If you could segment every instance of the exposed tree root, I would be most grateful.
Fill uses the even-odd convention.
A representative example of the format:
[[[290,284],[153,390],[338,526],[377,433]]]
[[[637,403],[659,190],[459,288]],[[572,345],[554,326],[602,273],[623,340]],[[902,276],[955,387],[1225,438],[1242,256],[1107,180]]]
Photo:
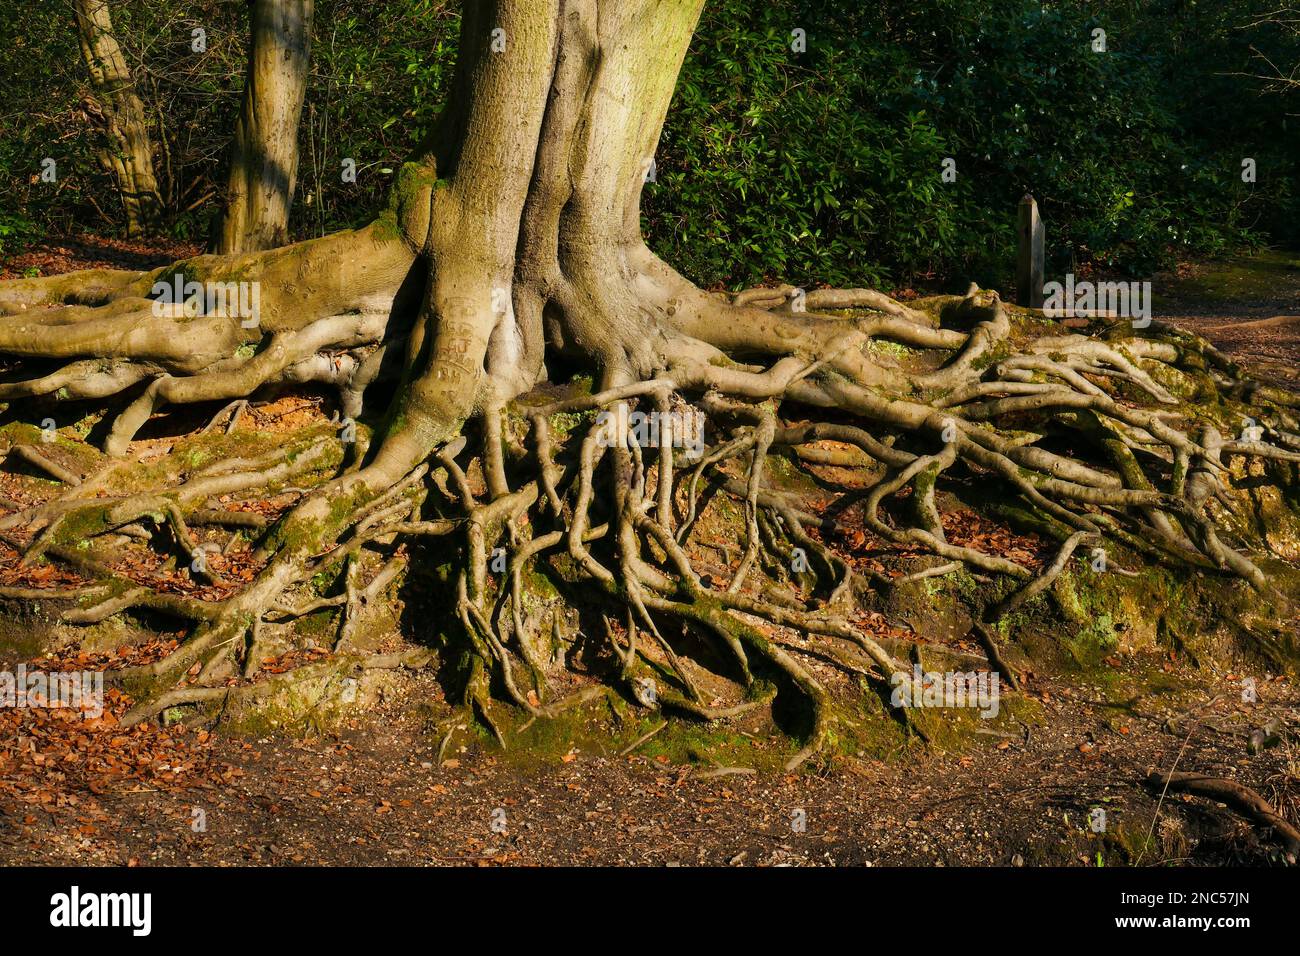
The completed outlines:
[[[357,655],[360,614],[404,573],[403,541],[439,539],[454,561],[443,630],[466,661],[464,702],[507,744],[493,694],[537,720],[582,699],[556,689],[555,610],[539,611],[529,581],[552,575],[606,626],[588,637],[612,663],[603,679],[638,705],[727,720],[776,687],[807,702],[810,728],[794,766],[824,746],[836,716],[827,692],[786,641],[797,632],[839,661],[843,649],[870,662],[857,670],[883,689],[906,672],[883,645],[852,622],[857,601],[894,581],[857,571],[827,544],[835,519],[809,514],[773,484],[768,453],[847,464],[868,477],[857,504],[866,531],[895,549],[938,556],[932,575],[963,568],[1015,582],[1013,595],[984,616],[984,628],[1045,589],[1085,545],[1099,562],[1108,547],[1170,565],[1235,577],[1271,594],[1270,577],[1232,534],[1228,480],[1236,458],[1294,472],[1300,453],[1294,397],[1258,387],[1202,340],[1159,325],[1077,333],[1011,313],[995,294],[978,290],[904,304],[873,290],[753,289],[728,298],[703,292],[652,254],[639,237],[639,196],[700,1],[582,0],[502,3],[466,6],[462,52],[448,108],[419,156],[401,169],[388,210],[370,226],[267,252],[197,258],[149,273],[97,272],[0,284],[0,400],[34,427],[38,404],[95,399],[116,410],[103,444],[117,462],[83,478],[26,439],[15,456],[63,483],[52,497],[0,517],[0,533],[28,562],[61,561],[106,588],[79,596],[67,619],[90,622],[140,607],[193,622],[191,635],[171,656],[124,676],[154,683],[128,720],[151,719],[169,706],[218,706],[256,677],[260,658],[298,616],[336,610],[339,659]],[[119,491],[139,429],[165,406],[209,402],[235,413],[261,389],[310,381],[338,390],[339,431],[262,455],[218,461],[149,490]],[[1062,549],[1046,568],[949,539],[939,491],[957,481],[993,489]],[[701,576],[694,530],[718,494],[734,499],[743,515],[743,542],[721,581]],[[169,594],[113,569],[111,547],[144,538],[204,583],[203,596]],[[195,532],[225,524],[256,537],[257,574],[239,587],[219,576]],[[215,499],[291,482],[309,490],[270,523],[218,514]],[[161,289],[183,283],[258,283],[261,305],[253,317],[216,299],[163,303]],[[709,701],[683,635],[714,649],[746,698]],[[540,386],[560,367],[592,374],[591,393],[562,398]],[[383,380],[398,381],[388,407],[373,407]],[[362,415],[376,428],[374,441],[351,428]],[[990,664],[1015,679],[989,638]],[[641,435],[634,415],[658,421],[656,434]],[[492,52],[493,30],[511,38],[505,51]],[[1235,415],[1255,423],[1237,439]]]
[[[1154,771],[1147,778],[1148,785],[1162,795],[1167,791],[1187,793],[1223,802],[1258,826],[1271,829],[1277,841],[1284,847],[1289,863],[1294,865],[1300,857],[1300,832],[1278,814],[1275,808],[1257,792],[1234,781],[1191,772],[1174,771],[1167,774]]]
[[[968,295],[905,306],[873,292],[825,290],[807,298],[827,306],[877,309],[851,318],[780,311],[790,299],[782,290],[751,290],[727,304],[703,303],[722,331],[709,342],[699,317],[662,329],[658,365],[640,380],[607,375],[608,388],[547,404],[512,406],[530,434],[507,434],[505,406],[496,402],[477,414],[479,452],[468,454],[474,430],[416,444],[399,427],[378,449],[348,465],[335,438],[318,439],[255,458],[218,460],[169,488],[111,497],[26,444],[10,452],[65,483],[68,491],[0,522],[31,534],[26,556],[70,560],[108,588],[63,614],[68,622],[93,623],[132,609],[149,609],[196,622],[195,632],[173,656],[123,676],[182,682],[141,702],[127,717],[128,724],[179,706],[227,707],[233,697],[256,695],[257,682],[230,686],[230,674],[255,677],[266,630],[326,609],[340,612],[335,652],[349,656],[361,612],[401,575],[407,561],[393,550],[400,539],[452,536],[461,556],[455,609],[472,655],[465,699],[505,745],[506,733],[491,715],[490,686],[498,679],[509,700],[536,720],[552,716],[596,691],[552,699],[549,655],[528,612],[527,582],[539,561],[565,560],[570,586],[591,582],[605,595],[608,641],[624,691],[633,701],[707,720],[728,720],[770,698],[709,707],[667,633],[684,627],[718,646],[751,689],[756,667],[810,702],[812,721],[806,745],[789,763],[793,767],[822,747],[834,717],[825,689],[780,644],[785,629],[831,642],[849,643],[875,666],[864,673],[883,685],[905,668],[850,620],[857,595],[888,580],[865,580],[804,526],[825,530],[828,520],[802,513],[766,481],[765,462],[777,447],[807,452],[824,440],[851,446],[854,455],[820,461],[875,470],[879,478],[860,495],[863,525],[886,542],[934,553],[943,563],[902,579],[916,580],[965,567],[1021,582],[975,626],[993,667],[1015,688],[1019,680],[999,652],[989,627],[1050,586],[1080,547],[1141,540],[1159,559],[1232,573],[1265,590],[1268,578],[1250,558],[1224,544],[1206,503],[1219,502],[1227,455],[1300,462],[1290,421],[1262,406],[1257,417],[1270,437],[1225,442],[1213,426],[1132,403],[1139,396],[1158,407],[1178,402],[1148,369],[1204,360],[1201,343],[1157,338],[1112,343],[1074,334],[1013,343],[1010,319],[997,297],[973,289]],[[219,602],[186,599],[125,581],[59,535],[64,526],[88,527],[92,542],[152,522],[168,530],[179,559],[188,563],[201,553],[190,526],[229,525],[260,534],[267,564],[252,584]],[[214,425],[260,387],[325,350],[380,344],[388,332],[383,314],[358,311],[272,334],[260,352],[182,376],[162,371],[116,420],[107,446],[124,454],[135,431],[162,403],[229,400]],[[1053,561],[1039,569],[948,541],[934,495],[946,472],[958,469],[1004,483],[1063,542]],[[743,506],[745,539],[730,579],[705,587],[688,551],[705,477]],[[278,522],[208,506],[218,494],[243,493],[322,470],[336,473]],[[910,381],[865,363],[881,337],[951,357]],[[774,324],[736,344],[733,326],[756,313]],[[341,587],[330,596],[292,596],[322,573]],[[756,582],[759,568],[794,585],[777,599]],[[910,488],[906,520],[883,514],[884,503]],[[655,435],[639,434],[637,422],[654,413]],[[835,420],[806,420],[818,408],[839,410]],[[555,422],[580,422],[557,444]],[[747,362],[726,358],[716,342],[732,346]]]

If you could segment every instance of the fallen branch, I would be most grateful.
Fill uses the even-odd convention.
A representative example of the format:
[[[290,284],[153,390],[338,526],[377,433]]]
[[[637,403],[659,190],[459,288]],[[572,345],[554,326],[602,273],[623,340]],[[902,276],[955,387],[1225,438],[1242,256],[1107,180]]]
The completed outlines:
[[[1294,865],[1300,857],[1300,831],[1280,816],[1272,805],[1254,790],[1228,779],[1191,772],[1171,772],[1166,774],[1154,770],[1146,777],[1149,786],[1200,796],[1223,803],[1262,827],[1272,828],[1275,836],[1285,847],[1288,863]]]

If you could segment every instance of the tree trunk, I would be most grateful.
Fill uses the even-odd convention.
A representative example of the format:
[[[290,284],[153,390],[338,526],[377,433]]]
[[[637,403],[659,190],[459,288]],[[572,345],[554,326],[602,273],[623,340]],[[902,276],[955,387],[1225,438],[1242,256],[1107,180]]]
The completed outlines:
[[[90,111],[93,121],[102,129],[108,144],[100,153],[101,163],[116,181],[125,212],[128,236],[136,236],[156,229],[161,220],[163,208],[153,168],[152,153],[143,104],[136,92],[129,68],[113,32],[107,0],[75,0],[75,13],[81,49],[89,72],[95,102]]]
[[[628,380],[652,368],[661,324],[680,280],[647,251],[640,232],[640,195],[703,0],[502,0],[470,6],[465,12],[457,72],[447,110],[421,163],[447,187],[429,191],[429,214],[401,223],[408,238],[420,241],[433,266],[428,313],[440,317],[424,375],[412,384],[412,400],[449,424],[462,419],[474,407],[497,406],[542,378],[545,351],[592,359],[607,381]]]
[[[288,221],[299,161],[298,130],[307,85],[314,0],[253,0],[250,7],[250,39],[246,89],[234,137],[224,212],[214,243],[216,252],[228,254],[272,249],[288,243]]]

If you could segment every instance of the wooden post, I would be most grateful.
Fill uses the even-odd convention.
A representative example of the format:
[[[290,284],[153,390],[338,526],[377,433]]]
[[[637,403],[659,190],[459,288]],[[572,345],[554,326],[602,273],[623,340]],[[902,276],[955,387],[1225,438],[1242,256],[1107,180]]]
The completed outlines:
[[[1016,274],[1017,280],[1018,303],[1023,307],[1041,309],[1044,302],[1044,230],[1034,198],[1028,192],[1020,202],[1018,212],[1018,253]]]

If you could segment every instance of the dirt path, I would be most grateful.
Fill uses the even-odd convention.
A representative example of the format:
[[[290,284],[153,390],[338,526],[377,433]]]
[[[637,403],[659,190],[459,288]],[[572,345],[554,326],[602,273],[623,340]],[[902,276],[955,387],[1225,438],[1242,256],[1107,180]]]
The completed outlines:
[[[1300,253],[1268,252],[1248,258],[1234,259],[1224,263],[1183,265],[1177,271],[1152,277],[1157,316],[1203,335],[1267,383],[1300,388]]]
[[[916,747],[885,760],[840,757],[813,773],[708,775],[708,764],[678,765],[637,755],[575,751],[534,764],[471,741],[437,757],[440,740],[430,732],[420,706],[441,693],[430,678],[415,678],[400,695],[336,735],[312,739],[211,737],[186,756],[219,769],[187,786],[105,780],[101,793],[68,791],[76,802],[37,808],[0,799],[0,862],[70,865],[563,864],[742,865],[1074,865],[1266,863],[1277,854],[1248,824],[1210,802],[1166,797],[1155,825],[1158,797],[1140,783],[1150,769],[1174,767],[1237,779],[1258,790],[1293,819],[1300,808],[1297,690],[1285,680],[1265,683],[1255,704],[1243,704],[1232,683],[1171,699],[1156,694],[1129,707],[1097,705],[1097,688],[1043,685],[1037,695],[1042,717],[1025,725],[1019,737],[993,737],[972,752],[948,755]],[[1246,743],[1252,730],[1271,721],[1290,727],[1291,740],[1252,756]],[[1093,807],[1106,810],[1105,832],[1091,829]],[[207,829],[195,833],[198,810]]]
[[[153,238],[135,240],[87,235],[83,236],[52,238],[0,261],[0,280],[33,276],[45,276],[90,269],[114,269],[144,271],[201,254],[204,250],[201,243]]]

